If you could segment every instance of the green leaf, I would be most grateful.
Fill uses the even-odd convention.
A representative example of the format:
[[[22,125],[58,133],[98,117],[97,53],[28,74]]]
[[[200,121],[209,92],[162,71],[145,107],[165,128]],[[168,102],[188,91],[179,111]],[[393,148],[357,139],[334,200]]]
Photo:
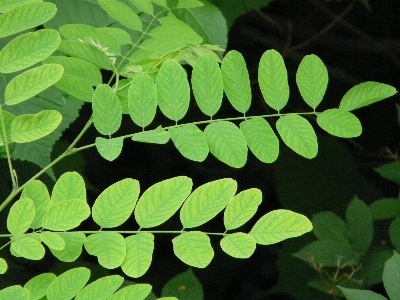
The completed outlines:
[[[87,252],[92,255],[96,256],[100,265],[107,269],[114,269],[120,266],[125,259],[126,251],[126,246],[125,241],[122,235],[116,232],[100,232],[98,233],[92,234],[86,238],[84,245]]]
[[[118,138],[106,139],[101,137],[97,137],[95,141],[96,147],[96,148],[101,156],[105,159],[109,161],[113,161],[117,158],[118,158],[122,151],[124,138],[120,137]]]
[[[235,195],[237,188],[237,183],[234,179],[226,178],[224,179],[216,180],[202,185],[193,191],[193,192],[188,198],[183,205],[180,212],[180,219],[184,228],[191,228],[199,226],[207,222],[216,216],[221,211],[222,211],[229,202]]]
[[[164,7],[168,7],[167,0],[151,0],[151,2],[160,6]]]
[[[123,276],[115,275],[111,275],[104,277],[100,278],[86,286],[79,292],[75,298],[75,300],[90,300],[88,299],[104,300],[109,299],[110,296],[120,287],[124,280]]]
[[[245,190],[236,195],[228,204],[225,210],[224,215],[224,225],[226,230],[232,230],[240,227],[252,218],[257,211],[258,207],[262,201],[262,194],[261,190],[254,188]]]
[[[236,232],[238,233],[229,234],[224,236],[220,243],[222,250],[229,255],[235,258],[241,258],[239,259],[249,258],[254,252],[256,248],[256,242],[254,238],[250,235],[242,232]]]
[[[39,139],[49,134],[55,130],[60,124],[62,119],[62,115],[58,111],[54,110],[44,110],[39,113],[35,114],[26,114],[18,116],[15,118],[11,125],[11,138],[14,142],[19,143],[26,143],[34,141]]]
[[[3,13],[17,6],[21,5],[25,3],[32,2],[42,2],[42,0],[2,0],[1,4],[0,5],[0,13]]]
[[[315,236],[319,239],[330,239],[339,241],[347,243],[347,238],[346,225],[344,221],[339,217],[332,212],[328,211],[324,211],[314,215],[312,220],[313,228],[313,232]]]
[[[254,117],[256,118],[247,119],[240,123],[240,129],[245,137],[247,142],[248,146],[254,155],[261,161],[265,163],[270,163],[274,162],[277,158],[279,154],[279,140],[271,127],[267,121],[260,117]]]
[[[75,76],[68,75],[64,75],[55,85],[56,87],[62,91],[76,98],[77,99],[87,102],[92,102],[93,95],[94,91],[92,85],[87,82]]]
[[[392,222],[389,229],[389,233],[390,239],[392,243],[395,247],[397,251],[400,251],[400,217],[398,217]]]
[[[221,65],[221,69],[223,81],[223,85],[225,93],[229,101],[236,110],[242,113],[246,113],[249,108],[251,104],[252,96],[250,84],[249,74],[246,65],[246,63],[241,53],[235,50],[232,50],[227,53],[224,58]]]
[[[99,195],[94,204],[92,210],[92,216],[94,221],[102,228],[113,228],[121,225],[129,218],[132,213],[137,202],[140,188],[139,186],[139,182],[130,178],[126,178],[113,184],[106,189]]]
[[[287,103],[289,96],[289,88],[288,84],[287,71],[282,56],[275,50],[267,50],[262,56],[259,64],[258,73],[258,79],[260,88],[264,99],[267,104],[272,108],[279,112]]]
[[[394,251],[393,255],[385,264],[383,275],[383,283],[385,287],[387,293],[390,299],[399,299],[400,297],[399,281],[400,275],[400,255]]]
[[[359,256],[352,248],[349,244],[336,240],[327,239],[323,239],[308,244],[299,251],[292,255],[308,263],[316,264],[317,266],[322,265],[325,267],[329,267],[336,268],[339,262],[342,265],[347,263],[351,266],[355,266],[358,262]]]
[[[347,138],[357,137],[361,135],[362,131],[362,126],[359,120],[355,115],[350,112],[340,109],[335,108],[331,109],[328,109],[317,115],[317,122],[319,126],[330,134],[338,137]]]
[[[171,139],[178,150],[185,158],[195,161],[201,162],[205,160],[208,155],[209,151],[207,141],[203,132],[195,125],[190,124],[183,126],[169,129]]]
[[[96,89],[93,95],[92,103],[93,115],[93,121],[94,125],[98,132],[104,135],[110,135],[114,133],[118,130],[121,125],[122,117],[122,112],[120,104],[118,98],[111,87],[106,84],[100,84]]]
[[[51,55],[58,47],[61,41],[60,35],[57,31],[49,29],[46,29],[24,34],[17,37],[7,44],[0,52],[0,73],[9,73],[19,71],[31,66]]]
[[[97,0],[102,9],[105,11],[113,18],[124,26],[133,30],[138,31],[142,31],[142,24],[141,20],[138,15],[137,15],[126,5],[118,1],[114,0]]]
[[[370,251],[362,257],[360,263],[362,264],[362,268],[360,270],[357,274],[358,278],[362,278],[364,283],[367,285],[374,285],[382,283],[382,276],[385,262],[392,256],[394,250],[384,249],[385,250],[375,251],[377,250]]]
[[[326,67],[322,61],[318,56],[313,54],[309,55],[306,55],[302,60],[298,68],[296,75],[296,81],[301,95],[305,101],[309,106],[315,110],[322,100],[325,94],[327,88],[328,82],[328,72]]]
[[[133,122],[139,126],[144,127],[148,126],[154,119],[156,113],[157,105],[157,90],[154,82],[152,78],[146,73],[140,73],[134,77],[129,87],[128,94],[128,103],[129,113]]]
[[[200,2],[202,1],[194,0],[178,0],[177,8],[193,8],[200,7],[204,6],[204,3]]]
[[[0,16],[0,38],[12,35],[19,32],[38,26],[44,23],[50,19],[54,16],[57,10],[56,5],[48,2],[30,2],[15,7],[7,11]]]
[[[367,290],[351,289],[339,286],[337,286],[340,290],[345,296],[348,300],[388,300],[385,297],[369,290]]]
[[[11,250],[16,253],[21,257],[31,260],[40,260],[44,257],[45,253],[45,249],[41,243],[37,240],[34,238],[23,236],[11,242]]]
[[[152,260],[152,256],[154,248],[154,235],[150,233],[139,233],[125,238],[126,246],[126,256],[121,266],[122,271],[127,275],[131,277],[136,278],[140,277],[146,273],[150,266]]]
[[[373,222],[371,213],[367,205],[362,201],[356,197],[355,197],[348,206],[346,210],[347,232],[348,238],[354,249],[361,255],[363,255],[367,253],[372,242],[373,234]]]
[[[176,122],[182,119],[188,111],[190,99],[190,89],[186,73],[180,64],[173,60],[166,60],[160,69],[156,79],[157,94],[158,104],[163,114],[170,119],[176,121]]]
[[[234,123],[227,121],[219,121],[208,124],[204,131],[210,151],[217,159],[234,168],[241,168],[246,164],[247,158],[247,145],[245,137],[238,127]]]
[[[61,232],[57,234],[62,237],[65,242],[65,248],[62,250],[55,250],[50,248],[50,250],[55,257],[57,257],[60,261],[67,262],[71,262],[76,260],[80,255],[82,251],[82,247],[84,242],[86,238],[85,234],[78,232]]]
[[[22,191],[21,198],[29,198],[33,201],[35,213],[34,219],[30,225],[30,228],[36,229],[41,227],[43,217],[45,213],[48,209],[50,205],[50,196],[46,186],[42,182],[38,180],[33,180],[28,183]]]
[[[152,288],[151,285],[147,284],[133,284],[135,285],[130,285],[123,288],[119,290],[114,294],[106,300],[113,300],[128,299],[134,295],[135,299],[136,300],[144,300],[150,293]]]
[[[141,229],[142,228],[149,228],[157,226],[165,222],[175,214],[189,195],[192,189],[193,183],[191,179],[185,176],[180,176],[164,180],[153,185],[145,191],[138,201],[135,211],[135,218]]]
[[[8,265],[6,261],[7,260],[5,260],[2,258],[0,258],[0,275],[4,274],[7,270],[8,269]]]
[[[211,117],[217,113],[221,106],[223,94],[223,84],[221,72],[217,61],[211,54],[207,54],[199,57],[194,65],[191,79],[193,92],[197,103],[201,111],[206,115]]]
[[[12,123],[16,116],[13,114],[3,110],[2,112],[3,116],[3,119],[5,126],[7,136],[7,140],[8,144],[12,143],[11,134],[11,127]],[[3,134],[3,129],[1,122],[0,123],[0,146],[4,146],[4,144],[5,144],[3,140],[4,138],[2,134]]]
[[[30,296],[30,300],[39,300],[43,298],[46,294],[47,289],[48,287],[57,277],[55,274],[51,273],[43,273],[41,274],[36,276],[29,280],[24,286],[28,291],[29,289]]]
[[[78,199],[73,199],[75,200],[63,201],[58,203],[50,207],[46,213],[43,218],[42,227],[48,229],[55,231],[66,231],[78,227],[82,221],[86,220],[90,215],[90,208],[86,202]]]
[[[290,211],[291,210],[277,209],[266,214],[258,220],[251,230],[249,234],[255,238],[257,244],[266,245],[277,243],[286,239],[300,236],[312,230],[312,224],[308,218],[303,215]]]
[[[31,69],[17,76],[10,81],[7,86],[4,93],[5,105],[14,105],[24,101],[38,94],[49,87],[57,82],[61,77],[63,73],[63,67],[59,65],[55,64],[48,64]]]
[[[147,14],[152,15],[153,15],[153,6],[151,0],[130,0],[135,6],[137,8],[141,11]]]
[[[173,250],[176,256],[182,261],[187,264],[191,266],[200,268],[204,268],[209,265],[214,255],[214,252],[210,242],[209,237],[205,233],[196,231],[190,232],[184,232],[172,240],[173,244]]]
[[[309,159],[313,158],[317,155],[318,151],[318,147],[317,138],[314,130],[310,123],[303,117],[299,116],[300,115],[291,114],[279,118],[276,124],[277,129],[283,141],[287,146],[300,155],[304,157]]]
[[[385,164],[373,169],[377,172],[384,178],[394,182],[399,185],[400,185],[400,161],[395,161],[390,163]]]
[[[170,135],[169,131],[165,131],[160,125],[156,129],[138,133],[132,136],[132,140],[137,142],[141,142],[159,144],[165,144],[169,141],[170,137]]]
[[[75,172],[67,172],[62,174],[54,185],[51,197],[51,204],[53,205],[59,203],[63,201],[72,200],[80,200],[86,202],[86,192],[85,183],[83,177],[79,173]]]
[[[392,96],[398,92],[394,87],[382,83],[369,81],[370,82],[364,82],[355,86],[348,91],[343,97],[340,103],[339,108],[344,110],[349,111],[363,107],[382,100]]]
[[[40,231],[40,237],[44,244],[46,244],[50,249],[59,250],[63,250],[65,247],[65,242],[62,237],[58,234],[53,232],[46,231],[42,231],[41,233]]]
[[[400,217],[400,200],[397,198],[383,198],[375,201],[371,204],[369,205],[369,209],[371,213],[374,220],[379,220],[390,219],[398,217]]]
[[[11,208],[7,218],[7,227],[8,231],[14,235],[19,235],[25,233],[29,228],[34,219],[35,215],[35,209],[33,201],[29,198],[21,198],[14,203]]]
[[[85,286],[89,279],[90,275],[90,270],[83,267],[79,267],[67,271],[58,276],[50,285],[47,290],[46,296],[48,300],[70,300]]]
[[[161,293],[162,298],[167,296],[174,297],[181,300],[204,300],[204,293],[203,288],[200,281],[193,273],[192,268],[187,271],[179,274],[175,276],[166,283],[163,287]]]
[[[0,299],[3,300],[13,299],[14,300],[30,300],[30,298],[29,291],[26,289],[18,285],[14,285],[0,290]]]

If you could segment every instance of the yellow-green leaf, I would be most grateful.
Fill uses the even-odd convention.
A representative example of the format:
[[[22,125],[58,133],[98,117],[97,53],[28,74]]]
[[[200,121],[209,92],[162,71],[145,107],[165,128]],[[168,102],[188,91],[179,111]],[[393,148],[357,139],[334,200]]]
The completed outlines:
[[[11,249],[21,257],[32,260],[40,260],[44,257],[45,253],[45,249],[41,243],[36,239],[28,236],[24,236],[18,238],[14,241],[11,242]]]
[[[128,6],[118,1],[114,0],[97,0],[102,9],[106,11],[109,15],[124,26],[133,30],[140,31],[142,30],[142,24],[141,20],[138,15],[133,12]]]
[[[229,234],[225,235],[220,242],[221,247],[224,252],[233,257],[242,259],[250,257],[254,252],[256,248],[256,242],[254,238],[250,235],[242,232],[236,232],[238,233]]]
[[[51,273],[43,273],[41,274],[36,276],[29,280],[24,286],[24,288],[28,289],[30,294],[30,300],[38,300],[42,299],[45,295],[48,287],[57,277],[55,274]]]
[[[29,198],[21,198],[14,203],[11,208],[7,218],[7,227],[8,231],[14,235],[24,234],[29,228],[34,219],[35,215],[35,209],[33,201]]]
[[[46,295],[48,300],[69,300],[73,298],[87,283],[89,279],[91,273],[89,269],[82,267],[71,269],[59,275],[50,285],[47,290]]]

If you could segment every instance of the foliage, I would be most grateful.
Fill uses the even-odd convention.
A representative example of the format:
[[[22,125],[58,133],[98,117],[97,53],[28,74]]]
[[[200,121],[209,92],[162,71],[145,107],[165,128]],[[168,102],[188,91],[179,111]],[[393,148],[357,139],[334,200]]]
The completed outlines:
[[[296,82],[301,95],[312,111],[299,113],[284,113],[290,94],[287,70],[282,56],[275,50],[266,51],[259,62],[258,81],[265,102],[276,114],[247,116],[252,98],[249,76],[243,56],[237,51],[230,51],[220,60],[226,44],[226,27],[221,12],[207,1],[187,0],[168,1],[162,0],[131,1],[103,0],[85,2],[79,7],[94,14],[87,24],[77,24],[79,19],[59,1],[47,2],[33,0],[15,1],[10,0],[0,6],[0,36],[5,44],[0,52],[0,68],[5,94],[0,106],[0,153],[7,160],[13,189],[0,206],[0,212],[20,195],[10,208],[7,219],[7,233],[0,236],[9,239],[0,249],[9,245],[12,256],[41,261],[46,254],[44,244],[59,261],[73,262],[81,255],[83,246],[87,253],[97,257],[99,265],[107,269],[120,268],[127,277],[136,278],[143,276],[151,266],[155,234],[173,234],[173,253],[183,262],[191,267],[206,268],[214,256],[209,235],[221,236],[220,249],[234,258],[249,258],[254,252],[257,245],[270,245],[311,231],[313,226],[306,216],[284,209],[275,210],[261,216],[248,233],[236,231],[253,217],[262,200],[261,190],[247,189],[237,194],[237,182],[229,177],[212,181],[193,189],[193,181],[187,176],[173,177],[156,183],[140,194],[140,184],[136,179],[126,178],[112,184],[101,193],[90,208],[84,178],[77,172],[66,172],[57,179],[51,193],[39,177],[46,172],[55,179],[51,168],[63,158],[89,148],[95,148],[105,160],[114,161],[122,152],[125,139],[144,143],[166,144],[170,139],[177,150],[187,159],[202,163],[210,153],[229,167],[240,168],[246,164],[249,149],[261,162],[270,163],[276,160],[280,152],[278,136],[293,151],[309,160],[318,154],[317,136],[308,118],[315,118],[319,127],[334,136],[347,138],[360,136],[362,129],[361,123],[351,111],[385,99],[397,93],[394,87],[373,81],[356,85],[344,95],[338,108],[317,111],[328,85],[328,72],[323,62],[315,55],[307,55],[302,60],[296,74]],[[102,277],[88,284],[91,271],[84,267],[77,267],[60,274],[44,273],[31,279],[24,286],[14,285],[0,291],[0,299],[72,299],[119,299],[127,294],[144,300],[150,292],[152,286],[145,284],[129,285],[121,289],[124,278],[118,275]],[[326,232],[314,220],[314,230],[323,243],[328,236],[331,249],[340,249],[344,243],[353,257],[342,265],[330,259],[328,266],[353,266],[368,250],[372,237],[372,218],[360,219],[356,212],[369,209],[357,198],[348,208],[347,220],[349,237],[344,237],[343,221],[330,214],[328,218],[338,232]],[[93,114],[76,138],[61,155],[50,162],[50,152],[55,142],[78,114],[82,102],[90,103]],[[171,280],[162,291],[162,296],[167,300],[190,293],[202,298],[201,287],[192,270]],[[28,160],[40,166],[42,170],[21,185],[18,181],[18,174],[13,165],[16,159]],[[209,221],[223,211],[224,232],[204,232],[195,229]],[[191,92],[206,120],[186,122]],[[220,109],[224,93],[239,117],[219,119],[215,116]],[[182,227],[172,231],[152,230],[172,218],[178,211]],[[92,124],[98,133],[94,144],[75,146]],[[118,136],[122,121],[129,117],[137,127],[132,133]],[[115,229],[132,218],[133,214],[138,230],[124,231]],[[91,216],[97,231],[74,230]],[[171,122],[170,126],[155,124],[157,108]],[[8,262],[0,257],[0,273],[6,273]],[[105,84],[102,75],[111,72],[111,79]],[[276,118],[276,134],[268,119]],[[57,6],[69,12],[64,15],[57,11]],[[43,24],[45,29],[33,30]],[[189,65],[193,71],[188,77]]]

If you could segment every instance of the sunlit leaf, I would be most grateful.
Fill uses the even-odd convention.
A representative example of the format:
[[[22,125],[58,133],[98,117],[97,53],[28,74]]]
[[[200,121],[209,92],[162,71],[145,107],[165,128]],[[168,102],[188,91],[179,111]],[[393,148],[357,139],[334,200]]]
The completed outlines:
[[[55,274],[51,273],[43,273],[41,274],[36,276],[29,280],[24,286],[28,291],[29,289],[30,296],[30,300],[38,300],[42,299],[45,295],[48,287],[57,277]]]
[[[89,279],[90,275],[90,270],[83,267],[71,269],[59,275],[50,285],[47,290],[46,296],[48,300],[70,300],[85,286]]]
[[[159,125],[156,129],[138,133],[132,136],[132,140],[137,142],[141,142],[159,144],[165,144],[169,141],[170,137],[170,132],[165,130],[160,126]]]
[[[256,242],[254,238],[250,235],[242,232],[236,232],[238,233],[228,234],[224,236],[220,243],[222,250],[229,255],[236,258],[249,258],[254,252],[256,248]]]
[[[138,15],[137,15],[126,5],[118,1],[114,0],[97,0],[102,9],[106,11],[109,15],[124,26],[133,30],[140,31],[142,30],[142,24],[141,20]]]
[[[105,159],[109,161],[112,161],[119,157],[122,151],[124,138],[120,137],[118,138],[106,139],[101,137],[97,137],[95,141],[96,147],[96,148],[101,156]]]
[[[40,237],[44,244],[46,244],[50,249],[59,250],[63,250],[65,247],[65,242],[62,237],[58,234],[53,232],[47,231],[43,231],[40,233]]]
[[[11,243],[11,250],[18,254],[21,257],[32,260],[40,260],[44,257],[45,253],[45,249],[43,246],[37,239],[25,236],[17,238],[14,242],[13,240]]]
[[[76,295],[75,300],[90,300],[88,299],[104,300],[109,299],[110,296],[120,287],[124,280],[123,276],[115,275],[112,275],[100,278],[86,286]]]
[[[339,137],[345,138],[349,138],[356,137],[360,136],[362,132],[362,127],[361,123],[357,117],[352,113],[342,109],[332,108],[334,109],[328,109],[317,115],[317,122],[320,127],[332,135]]]
[[[137,8],[143,12],[150,15],[153,15],[153,6],[151,0],[130,0],[136,7]]]
[[[34,219],[35,215],[35,209],[33,201],[29,198],[21,198],[14,203],[10,209],[10,211],[7,217],[7,227],[8,231],[14,235],[24,234],[29,228]]]
[[[4,274],[7,270],[8,269],[8,265],[6,261],[7,260],[5,260],[2,258],[0,258],[0,275]]]
[[[12,123],[16,116],[15,115],[4,110],[2,111],[3,117],[3,119],[6,131],[7,137],[7,142],[8,144],[12,143],[11,134],[11,127]],[[1,121],[0,123],[0,146],[4,146],[5,142],[4,144],[3,138],[4,139],[2,135],[3,131]]]
[[[66,262],[70,262],[74,261],[81,255],[82,251],[82,247],[86,237],[82,232],[59,232],[58,235],[62,237],[65,242],[65,248],[62,250],[55,250],[50,248],[50,250],[54,256],[58,258],[61,261]]]
[[[18,300],[30,300],[30,295],[28,290],[18,285],[13,285],[0,290],[0,299],[3,300],[13,299]]]
[[[81,200],[86,202],[86,192],[85,183],[83,177],[79,173],[75,172],[66,172],[61,175],[55,184],[52,191],[51,200],[52,205],[68,200]]]
[[[15,7],[25,3],[32,2],[42,2],[42,0],[2,0],[1,4],[0,5],[0,13],[3,13]]]
[[[26,185],[21,194],[21,198],[29,198],[33,201],[35,212],[35,216],[29,228],[36,229],[41,227],[43,217],[50,205],[50,196],[46,186],[42,182],[38,180],[32,180]]]

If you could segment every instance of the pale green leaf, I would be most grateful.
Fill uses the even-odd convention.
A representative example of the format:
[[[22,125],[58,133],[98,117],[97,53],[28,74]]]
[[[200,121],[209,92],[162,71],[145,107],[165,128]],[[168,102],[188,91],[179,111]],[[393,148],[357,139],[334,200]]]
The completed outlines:
[[[105,33],[111,36],[116,40],[119,45],[127,45],[132,43],[131,37],[129,33],[123,29],[111,27],[102,27],[97,29],[101,34],[104,33]]]
[[[67,172],[62,174],[54,185],[51,197],[51,204],[53,205],[59,203],[63,201],[72,200],[80,200],[86,202],[86,192],[85,183],[83,177],[79,173],[75,172]]]
[[[346,224],[342,219],[332,212],[328,211],[324,211],[314,215],[312,220],[313,228],[313,232],[315,236],[319,239],[328,239],[337,240],[345,243],[349,242],[347,241]]]
[[[178,0],[177,8],[193,8],[200,7],[204,6],[204,3],[200,1],[196,0]]]
[[[92,255],[96,256],[100,265],[107,269],[114,269],[120,266],[125,259],[126,251],[126,246],[125,241],[122,235],[116,232],[100,232],[98,233],[92,234],[86,238],[84,245],[87,252]]]
[[[313,54],[309,55],[306,55],[302,60],[298,68],[296,75],[296,81],[301,95],[304,100],[309,106],[315,110],[322,100],[325,94],[327,88],[328,82],[328,72],[326,67],[322,61],[318,56]]]
[[[90,208],[86,202],[81,200],[77,200],[73,199],[75,200],[63,201],[58,203],[50,207],[46,213],[43,218],[42,225],[43,228],[48,229],[55,231],[66,231],[77,227],[85,220],[90,216]]]
[[[46,186],[42,182],[38,180],[33,180],[28,183],[22,191],[21,198],[29,198],[33,201],[35,212],[35,217],[31,224],[30,223],[30,228],[35,229],[41,227],[43,217],[50,205],[50,196]]]
[[[160,6],[164,7],[168,7],[167,0],[151,0],[151,2]]]
[[[190,232],[184,232],[172,240],[173,244],[173,249],[176,256],[182,261],[187,264],[191,266],[200,268],[204,268],[209,265],[214,255],[214,252],[210,242],[210,239],[205,233],[196,231]]]
[[[253,254],[256,248],[256,242],[254,238],[250,235],[242,232],[236,232],[238,233],[228,234],[224,236],[220,243],[222,250],[229,255],[235,258],[242,258],[240,259],[249,258]]]
[[[7,44],[0,52],[0,73],[9,73],[19,71],[31,66],[51,55],[58,47],[61,41],[60,35],[57,31],[49,29],[46,29],[24,34],[17,37]]]
[[[211,117],[217,113],[221,106],[223,94],[223,84],[221,72],[218,63],[213,56],[208,54],[201,56],[197,59],[192,72],[192,77],[191,79],[193,92],[197,103],[201,111],[206,115]]]
[[[400,298],[399,280],[400,276],[400,255],[394,251],[393,255],[385,264],[383,275],[383,283],[385,287],[387,293],[390,299],[394,300]]]
[[[30,300],[30,295],[28,290],[18,285],[14,285],[8,287],[1,290],[0,291],[0,300],[11,300],[9,299],[18,300]]]
[[[223,80],[223,85],[225,93],[229,101],[236,110],[242,113],[246,113],[249,108],[251,104],[252,96],[249,75],[246,65],[246,63],[241,53],[235,50],[232,50],[227,53],[222,61],[221,68]]]
[[[42,0],[2,0],[0,4],[0,13],[3,13],[17,6],[21,5],[25,3],[32,2],[42,2]]]
[[[141,11],[147,14],[152,15],[153,15],[153,8],[152,1],[150,0],[130,0],[136,7],[137,8]]]
[[[375,201],[371,204],[369,205],[369,209],[371,212],[372,218],[375,220],[379,220],[390,219],[400,217],[400,199],[396,198],[382,198]]]
[[[368,81],[357,85],[350,89],[343,97],[338,108],[348,111],[363,107],[382,100],[392,96],[398,92],[393,86],[377,82]]]
[[[169,131],[165,131],[160,125],[156,129],[138,133],[132,136],[132,140],[137,142],[141,142],[159,144],[165,144],[169,141],[170,137],[170,135]]]
[[[304,157],[309,159],[313,158],[317,155],[318,151],[318,144],[316,135],[314,130],[310,123],[303,117],[299,116],[300,115],[291,114],[279,118],[276,124],[277,129],[283,141],[287,146],[300,155]]]
[[[106,189],[99,195],[94,204],[92,210],[92,216],[94,221],[103,228],[113,228],[121,225],[129,218],[133,211],[137,201],[140,189],[138,180],[127,178],[113,184]]]
[[[262,194],[261,190],[254,188],[245,190],[236,195],[228,204],[224,212],[224,223],[226,230],[232,230],[240,227],[252,218],[257,211],[258,207],[262,201]]]
[[[75,76],[71,75],[63,75],[59,81],[54,85],[59,89],[64,92],[80,100],[87,102],[92,102],[94,91],[92,85],[85,81]]]
[[[97,137],[95,141],[96,147],[96,148],[101,156],[105,159],[109,161],[112,161],[119,157],[122,151],[124,138],[120,137],[118,138],[106,139],[101,137]]]
[[[179,176],[165,180],[164,180],[153,185],[146,190],[140,198],[135,209],[135,219],[141,228],[149,228],[157,226],[163,223],[173,216],[191,192],[193,183],[191,179],[185,176]]]
[[[24,286],[28,291],[29,289],[30,296],[30,300],[38,300],[42,299],[45,295],[48,287],[57,277],[55,274],[51,273],[43,273],[41,274],[36,276],[29,280]]]
[[[8,269],[8,265],[6,261],[7,260],[5,260],[2,258],[0,258],[0,275],[4,274],[7,270]]]
[[[186,158],[195,161],[201,162],[205,160],[208,155],[209,151],[207,141],[203,132],[195,125],[190,124],[184,126],[173,128],[169,130],[171,138],[175,146],[180,153]]]
[[[110,70],[112,69],[111,65],[111,61],[106,54],[99,49],[89,44],[78,41],[72,40],[62,40],[58,49],[57,50],[63,53],[73,57],[77,57],[92,63],[100,67],[101,68]]]
[[[150,266],[152,260],[152,256],[154,248],[154,235],[150,233],[137,233],[139,234],[128,236],[130,237],[125,238],[126,246],[126,256],[124,261],[121,266],[122,271],[127,275],[131,277],[136,278],[140,277],[146,273]]]
[[[156,82],[158,102],[161,112],[168,118],[177,122],[183,118],[188,111],[190,99],[190,89],[186,72],[180,64],[173,60],[166,60],[160,69],[156,78]]]
[[[40,237],[44,244],[46,244],[50,249],[59,250],[63,250],[65,247],[65,242],[61,236],[57,233],[52,232],[48,231],[44,231],[40,232]]]
[[[57,10],[56,5],[48,2],[29,2],[15,7],[7,11],[0,16],[0,38],[12,35],[19,32],[38,26],[44,23],[50,19],[55,15]]]
[[[123,276],[115,275],[112,275],[100,278],[86,286],[79,292],[75,298],[75,300],[89,300],[93,299],[100,300],[104,300],[109,299],[110,296],[120,287],[124,280]]]
[[[150,124],[154,119],[156,113],[157,105],[157,92],[155,84],[152,78],[146,73],[139,73],[132,81],[129,87],[128,94],[128,103],[129,113],[131,117],[135,124],[144,128]]]
[[[60,124],[62,119],[62,115],[58,111],[54,110],[44,110],[39,113],[35,114],[26,114],[18,116],[15,118],[11,125],[11,138],[14,142],[19,143],[26,143],[34,141],[39,139],[49,134],[55,130]]]
[[[389,228],[389,233],[390,239],[397,251],[400,251],[400,217],[398,217],[392,222]]]
[[[106,11],[109,15],[124,26],[130,29],[137,31],[142,31],[142,24],[141,20],[138,15],[137,15],[126,5],[118,1],[114,0],[97,0],[102,9]]]
[[[208,124],[204,131],[210,151],[217,159],[234,168],[241,168],[246,164],[247,158],[247,145],[245,137],[241,131],[234,123],[227,121],[219,121]]]
[[[71,262],[76,260],[80,255],[82,251],[82,247],[84,242],[86,238],[85,234],[78,232],[61,232],[57,234],[62,237],[65,242],[65,248],[62,250],[55,250],[50,248],[50,250],[55,257],[57,257],[60,261],[67,262]]]
[[[7,142],[8,144],[12,143],[11,134],[11,127],[12,123],[16,116],[15,115],[4,110],[2,110],[4,125],[5,123],[5,128],[7,136]],[[3,130],[3,127],[0,121],[0,146],[4,146],[5,142],[4,144]]]
[[[234,179],[226,178],[224,179],[216,180],[205,184],[195,189],[185,202],[180,212],[180,219],[184,228],[191,228],[199,226],[214,218],[220,211],[222,211],[229,202],[235,195],[237,188],[237,183]]]
[[[114,133],[118,130],[121,125],[122,117],[122,110],[118,98],[111,87],[106,84],[100,84],[96,89],[94,93],[92,101],[93,117],[93,121],[94,125],[98,132],[104,135],[110,135]]]
[[[264,99],[267,104],[272,108],[279,112],[287,103],[289,96],[289,88],[288,84],[287,71],[282,56],[275,50],[267,50],[262,56],[259,64],[258,73],[258,80],[261,91]]]
[[[67,271],[58,276],[50,285],[47,290],[46,296],[48,300],[69,300],[73,298],[87,283],[89,279],[90,275],[90,270],[84,267],[79,267]]]
[[[240,123],[240,129],[245,137],[248,146],[254,155],[261,161],[265,163],[271,163],[275,161],[278,157],[279,153],[279,140],[271,127],[267,121],[260,117],[254,117],[256,118],[247,119]]]
[[[14,242],[13,240],[11,243],[11,249],[21,257],[31,260],[40,260],[44,257],[45,253],[45,249],[43,246],[37,239],[25,236],[17,238]]]
[[[330,134],[338,137],[347,138],[357,137],[361,135],[362,131],[362,127],[361,123],[357,117],[352,113],[342,109],[332,108],[334,109],[328,109],[317,115],[317,122],[320,127]]]
[[[8,231],[14,235],[24,234],[29,228],[33,221],[35,216],[35,209],[33,201],[29,198],[21,198],[15,202],[10,209],[7,219],[7,227]]]
[[[179,299],[184,300],[204,300],[204,293],[202,285],[198,278],[197,278],[190,267],[187,271],[179,274],[175,276],[166,283],[163,287],[161,292],[161,296],[171,296],[169,297],[175,296]]]
[[[38,94],[49,87],[57,82],[61,77],[63,73],[63,68],[61,65],[53,64],[49,64],[41,66],[28,70],[12,79],[8,84],[5,90],[4,94],[5,104],[10,105],[14,105],[24,101]]]
[[[346,298],[348,300],[388,300],[385,297],[372,291],[368,290],[352,289],[339,286],[337,286]]]
[[[251,230],[249,234],[255,238],[257,244],[266,245],[277,243],[286,239],[300,236],[312,230],[312,224],[308,218],[303,215],[287,210],[279,209],[269,212],[258,220]]]
[[[147,284],[133,284],[135,285],[130,285],[123,288],[119,290],[114,294],[107,299],[108,300],[113,300],[128,299],[134,295],[134,299],[137,300],[144,300],[150,293],[152,288],[151,285]]]

